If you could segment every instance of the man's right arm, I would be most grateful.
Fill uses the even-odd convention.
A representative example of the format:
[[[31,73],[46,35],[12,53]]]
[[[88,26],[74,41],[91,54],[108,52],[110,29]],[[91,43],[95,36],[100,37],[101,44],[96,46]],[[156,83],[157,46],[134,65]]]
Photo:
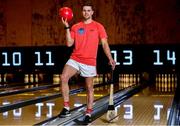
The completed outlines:
[[[66,32],[65,35],[66,33],[66,44],[69,48],[70,47],[74,44],[74,39],[72,39],[69,25],[66,19],[65,21],[62,17],[62,23],[64,24]]]
[[[70,29],[69,26],[66,30],[66,44],[69,48],[70,47],[74,44],[74,41],[71,37]]]

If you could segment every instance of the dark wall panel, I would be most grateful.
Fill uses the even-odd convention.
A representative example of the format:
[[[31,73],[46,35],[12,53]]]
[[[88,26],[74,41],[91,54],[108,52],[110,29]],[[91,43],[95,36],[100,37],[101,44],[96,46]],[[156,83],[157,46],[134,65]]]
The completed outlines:
[[[180,35],[179,37],[180,29],[180,5],[178,1],[179,0],[115,0],[92,0],[96,8],[94,18],[105,26],[108,34],[108,39],[110,44],[155,44],[180,43]],[[81,10],[80,6],[83,0],[12,0],[0,0],[0,46],[38,46],[65,45],[65,39],[63,26],[58,16],[58,9],[64,6],[72,7],[74,14],[74,18],[70,23],[71,25],[81,20]]]

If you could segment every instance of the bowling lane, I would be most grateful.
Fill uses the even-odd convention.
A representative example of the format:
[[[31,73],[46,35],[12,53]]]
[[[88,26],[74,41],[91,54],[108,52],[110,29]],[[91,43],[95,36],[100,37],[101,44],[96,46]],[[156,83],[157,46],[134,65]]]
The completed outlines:
[[[15,95],[6,96],[0,97],[0,101],[9,101],[11,103],[17,101],[27,100],[30,99],[42,96],[46,96],[51,95],[55,93],[59,93],[59,91],[55,89],[48,89],[44,90],[41,90],[29,92],[17,94]]]
[[[44,102],[42,102],[35,104],[29,106],[23,107],[22,108],[10,111],[7,112],[9,113],[0,113],[0,119],[1,125],[32,125],[39,122],[56,115],[59,113],[63,106],[62,105],[62,98],[56,98],[58,99],[51,100]],[[77,98],[77,96],[75,95],[70,97],[70,104],[71,108],[74,108],[74,103],[84,104],[86,100],[85,97]]]
[[[51,117],[55,116],[59,113],[62,108],[62,97],[51,100],[49,100],[45,102],[40,102],[39,104],[35,104],[26,106],[19,109],[8,111],[8,113],[0,113],[0,121],[2,125],[12,124],[21,125],[31,125],[36,124],[45,120]],[[55,88],[53,89],[36,91],[23,93],[15,95],[1,97],[0,100],[0,104],[2,107],[3,102],[8,102],[13,103],[21,100],[26,100],[37,97],[42,96],[53,95],[51,94],[59,93],[59,88]],[[86,102],[86,92],[82,92],[72,96],[70,96],[70,105],[72,109],[82,104],[85,104]],[[104,86],[97,88],[94,89],[94,92],[95,100],[100,98],[109,94],[109,85],[104,85]],[[70,89],[76,89],[84,86],[84,84],[72,84],[71,86],[70,84]],[[115,84],[115,91],[118,90],[128,87],[126,84],[126,86],[117,84]],[[99,80],[96,78],[94,82],[94,83],[98,85],[98,83],[102,82],[102,80],[103,79]],[[128,85],[131,86],[133,85]],[[30,88],[32,87],[27,87]]]
[[[52,95],[56,93],[57,93],[61,92],[59,90],[59,86],[60,88],[59,84],[35,84],[37,85],[32,85],[18,86],[11,88],[7,88],[0,92],[0,96],[1,94],[4,96],[0,97],[0,101],[3,101],[3,99],[13,100],[14,98],[17,102],[18,99],[22,100],[26,100],[28,99],[37,97],[42,96],[47,96]],[[80,88],[75,85],[70,85],[70,90]],[[11,93],[14,93],[12,92],[18,92],[16,93],[11,95]],[[25,90],[25,92],[24,93],[20,91],[22,91]],[[4,94],[8,93],[8,95],[6,95]],[[20,93],[18,93],[19,90]]]
[[[11,95],[14,95],[20,93],[26,92],[30,92],[40,90],[44,89],[43,90],[50,88],[48,89],[55,87],[59,87],[59,85],[45,84],[35,84],[37,85],[33,84],[31,85],[27,84],[29,85],[24,84],[24,87],[23,84],[19,84],[16,86],[10,87],[10,86],[5,88],[5,87],[2,89],[0,89],[0,97]],[[20,85],[22,86],[19,86]]]
[[[105,114],[93,122],[92,125],[110,125],[114,124],[119,125],[166,125],[167,123],[167,119],[171,105],[173,100],[174,94],[174,92],[162,92],[162,90],[157,90],[157,89],[154,84],[154,86],[148,87],[143,90],[126,101],[120,105],[116,107],[116,109],[118,117],[113,121],[116,121],[112,123],[108,123],[106,119],[106,114]]]
[[[0,113],[0,119],[1,125],[32,125],[38,123],[51,117],[55,116],[59,113],[63,106],[62,105],[62,97],[44,102],[40,102],[40,103],[27,106],[23,107],[19,109],[9,111],[5,113]],[[9,103],[15,102],[19,100],[23,100],[41,96],[45,95],[49,95],[55,93],[59,93],[59,89],[58,91],[56,87],[55,89],[51,89],[47,90],[33,92],[27,93],[23,93],[21,94],[4,97],[3,96],[0,100],[1,106],[3,102],[11,102]],[[86,103],[86,92],[82,92],[75,95],[70,96],[70,105],[72,109],[76,107]],[[109,87],[110,86],[106,85],[105,86],[97,88],[95,88],[95,94],[94,92],[95,99],[97,99],[108,94],[109,92]],[[73,85],[71,85],[71,89],[75,89],[80,87],[83,85],[77,84]]]

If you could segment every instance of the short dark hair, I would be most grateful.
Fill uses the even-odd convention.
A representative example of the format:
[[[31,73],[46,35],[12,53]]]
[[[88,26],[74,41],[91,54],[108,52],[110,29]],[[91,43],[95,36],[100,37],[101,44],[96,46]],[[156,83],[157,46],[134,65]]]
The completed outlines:
[[[94,10],[95,9],[93,4],[91,0],[84,0],[81,7],[82,10],[84,6],[91,6],[92,10]]]

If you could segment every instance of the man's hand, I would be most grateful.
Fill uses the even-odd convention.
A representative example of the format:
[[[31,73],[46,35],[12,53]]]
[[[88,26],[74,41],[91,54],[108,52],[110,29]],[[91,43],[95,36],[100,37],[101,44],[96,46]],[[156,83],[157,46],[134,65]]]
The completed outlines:
[[[116,63],[113,59],[111,59],[110,58],[109,63],[111,66],[113,71],[115,69]]]
[[[66,18],[65,21],[63,17],[61,18],[63,25],[64,23],[65,27],[69,27],[69,25]]]

